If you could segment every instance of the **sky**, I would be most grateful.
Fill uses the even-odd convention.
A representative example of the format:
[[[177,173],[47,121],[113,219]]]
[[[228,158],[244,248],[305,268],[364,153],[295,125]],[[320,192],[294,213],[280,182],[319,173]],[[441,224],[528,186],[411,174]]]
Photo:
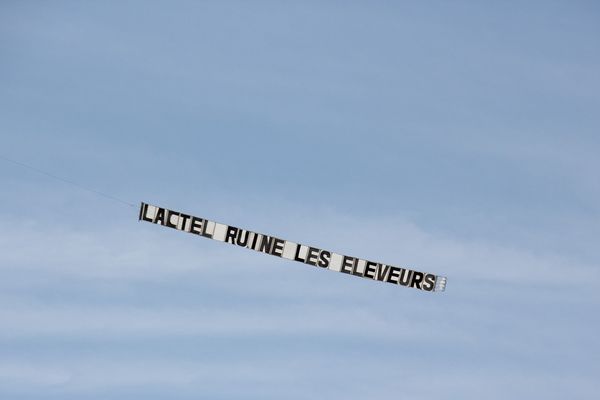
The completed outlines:
[[[7,0],[0,3],[0,155],[125,201],[115,201],[0,159],[0,397],[14,399],[307,399],[409,398],[414,399],[591,399],[600,389],[599,305],[600,238],[600,7],[593,1],[455,2],[196,2],[190,1],[20,2]],[[430,293],[324,271],[137,221],[141,201],[334,251],[449,277],[445,293]]]

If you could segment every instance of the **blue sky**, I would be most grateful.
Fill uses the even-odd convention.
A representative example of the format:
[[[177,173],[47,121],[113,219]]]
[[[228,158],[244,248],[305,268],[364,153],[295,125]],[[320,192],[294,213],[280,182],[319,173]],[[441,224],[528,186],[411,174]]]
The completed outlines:
[[[137,221],[137,210],[0,160],[0,396],[13,399],[156,399],[403,398],[420,399],[593,398],[599,390],[598,306],[600,214],[600,96],[600,9],[595,2],[258,2],[3,2],[0,6],[0,154],[137,204],[144,201],[318,247],[448,276],[446,293],[427,293],[314,269]]]

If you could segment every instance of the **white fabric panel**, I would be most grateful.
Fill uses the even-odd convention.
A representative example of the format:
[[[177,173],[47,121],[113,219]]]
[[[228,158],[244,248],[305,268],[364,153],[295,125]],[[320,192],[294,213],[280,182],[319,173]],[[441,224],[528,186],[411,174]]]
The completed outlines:
[[[331,260],[328,269],[332,270],[333,271],[339,272],[341,271],[342,259],[342,255],[336,253],[332,253],[331,258]]]
[[[207,220],[206,223],[207,224],[206,233],[214,237],[215,225],[217,224],[213,221],[211,221]]]
[[[358,262],[356,270],[358,273],[363,274],[365,269],[366,261],[362,259],[359,259]]]
[[[285,244],[282,257],[290,260],[294,260],[295,250],[296,252],[297,243],[292,242],[290,241],[286,241]]]
[[[225,237],[227,229],[227,225],[222,224],[218,223],[215,223],[215,226],[213,235],[213,239],[216,240],[223,242],[225,241]]]
[[[153,219],[155,218],[158,207],[157,207],[149,205],[148,206],[146,213],[146,216],[151,219]]]

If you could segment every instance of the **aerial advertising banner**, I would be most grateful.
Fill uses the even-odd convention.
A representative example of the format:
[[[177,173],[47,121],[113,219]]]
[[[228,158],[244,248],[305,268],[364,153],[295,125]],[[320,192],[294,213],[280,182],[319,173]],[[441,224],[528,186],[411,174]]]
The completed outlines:
[[[139,220],[146,221],[211,239],[223,242],[309,265],[318,268],[326,269],[347,274],[426,291],[445,291],[446,278],[433,274],[390,265],[341,254],[311,246],[301,244],[275,237],[224,224],[172,210],[148,204],[142,202],[139,213]]]

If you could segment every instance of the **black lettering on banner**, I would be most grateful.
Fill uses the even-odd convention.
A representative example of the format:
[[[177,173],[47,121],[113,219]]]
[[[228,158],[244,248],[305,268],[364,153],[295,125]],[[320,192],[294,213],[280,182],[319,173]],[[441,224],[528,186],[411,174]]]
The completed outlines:
[[[317,260],[319,253],[319,249],[311,247],[308,247],[306,262],[308,264],[315,266],[317,265]]]
[[[263,234],[261,243],[258,251],[263,252],[270,254],[272,249],[273,239],[273,238]]]
[[[273,238],[274,240],[273,246],[270,254],[274,255],[275,256],[282,257],[285,243],[285,241],[281,239],[277,238]]]
[[[237,238],[236,243],[237,245],[242,247],[246,247],[248,240],[249,231],[241,229],[237,232]]]
[[[328,251],[313,247],[296,244],[295,252],[291,249],[292,243],[278,238],[257,233],[232,226],[226,226],[201,218],[141,202],[138,216],[138,220],[146,221],[210,238],[213,238],[213,233],[208,232],[218,225],[219,242],[223,234],[222,228],[226,227],[224,242],[248,248],[282,258],[287,245],[286,259],[294,252],[294,260],[310,265],[325,268],[331,266],[333,254]],[[341,261],[340,272],[428,291],[444,290],[445,278],[431,274],[374,262],[349,256],[341,255]],[[337,269],[340,255],[335,254],[336,271]]]
[[[421,289],[421,283],[423,279],[423,274],[419,272],[415,271],[414,271],[412,280],[410,286],[410,287],[414,287],[418,289]]]
[[[426,274],[424,280],[424,282],[421,288],[426,291],[433,291],[435,286],[435,275],[431,274]]]
[[[142,220],[142,217],[145,216],[146,211],[147,207],[147,204],[143,202],[141,202],[138,219],[138,221]]]
[[[257,251],[256,246],[258,238],[260,235],[256,233],[254,233],[253,236],[252,243],[250,248]]]
[[[193,216],[191,218],[190,228],[189,232],[193,234],[201,235],[204,223],[204,220],[200,218]]]
[[[238,228],[232,226],[228,226],[227,228],[225,240],[225,243],[229,243],[229,239],[231,239],[231,244],[235,244],[235,239],[237,235],[238,231]]]
[[[213,237],[213,235],[209,233],[207,233],[208,225],[207,220],[203,219],[202,220],[202,231],[201,235],[204,237],[206,237],[212,239]]]
[[[160,222],[161,225],[164,225],[165,209],[159,207],[155,215],[153,222],[153,223],[157,224],[156,223]]]
[[[296,249],[294,257],[294,260],[300,262],[304,263],[305,261],[305,259],[304,259],[299,256],[302,245],[300,244],[296,244]]]
[[[153,219],[147,216],[148,212],[149,206],[150,205],[146,204],[144,206],[144,212],[142,216],[142,220],[148,221],[149,222],[153,222]]]
[[[354,258],[349,256],[343,256],[342,263],[340,271],[341,272],[349,274],[353,274],[352,273],[353,262]]]
[[[403,286],[408,286],[409,283],[412,276],[412,273],[413,271],[406,269],[401,269],[399,278],[398,283],[399,284]]]
[[[166,218],[165,222],[165,226],[172,228],[177,228],[177,223],[173,224],[171,220],[172,216],[177,216],[179,215],[177,212],[169,210],[167,210]]]
[[[376,280],[383,281],[385,281],[388,275],[390,267],[386,265],[380,264],[378,264],[378,266],[376,276]]]
[[[319,267],[326,268],[328,267],[330,262],[331,254],[330,252],[326,250],[322,250],[319,255],[319,259],[318,264]]]
[[[352,275],[358,276],[362,276],[362,274],[357,270],[360,259],[359,258],[355,258],[353,263],[352,270]]]
[[[149,205],[144,203],[144,211],[142,216],[142,220],[148,221],[149,222],[153,222],[153,219],[148,217],[147,214],[149,206]]]
[[[181,213],[180,214],[180,218],[181,226],[180,230],[187,231],[189,230],[186,228],[186,224],[190,217],[191,216]]]
[[[370,279],[375,279],[375,273],[377,269],[378,264],[370,261],[366,261],[365,268],[363,273],[363,277],[372,278]]]
[[[387,282],[398,284],[398,280],[400,269],[400,268],[392,266],[390,268],[390,272],[387,278]]]

